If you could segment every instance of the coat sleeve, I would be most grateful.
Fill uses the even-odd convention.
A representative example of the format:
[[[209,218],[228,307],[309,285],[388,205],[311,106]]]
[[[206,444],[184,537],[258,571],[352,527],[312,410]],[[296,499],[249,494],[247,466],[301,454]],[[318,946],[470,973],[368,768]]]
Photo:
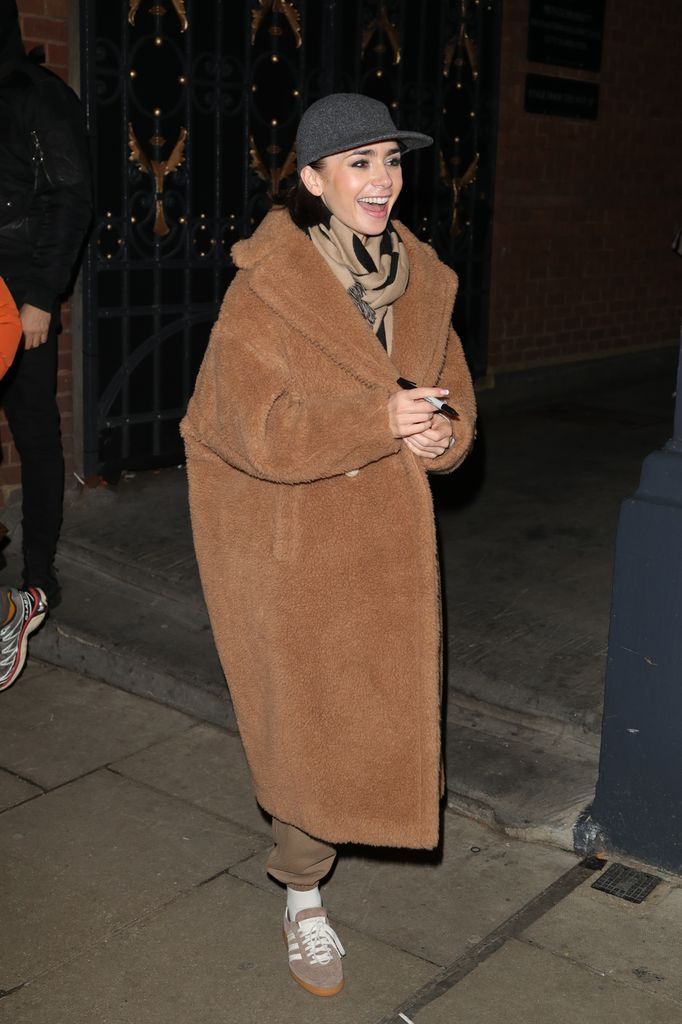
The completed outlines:
[[[464,460],[471,450],[475,438],[476,404],[472,381],[459,338],[452,328],[450,329],[446,355],[442,370],[435,386],[450,388],[448,403],[458,411],[460,419],[453,422],[454,444],[442,455],[434,459],[423,459],[427,472],[440,473],[448,473],[457,468]]]
[[[357,391],[337,396],[318,396],[300,393],[279,337],[284,326],[274,321],[265,307],[256,311],[251,300],[247,309],[230,295],[238,282],[232,284],[212,334],[182,428],[183,437],[194,437],[228,464],[255,477],[277,483],[296,484],[332,477],[364,466],[400,451],[401,442],[390,434],[387,404],[390,390],[379,387],[371,390],[358,383]]]
[[[32,93],[25,115],[33,158],[39,165],[38,186],[34,194],[29,215],[34,242],[30,266],[25,275],[24,301],[48,312],[52,310],[57,299],[68,287],[83,242],[91,220],[92,206],[88,147],[79,102],[69,88],[55,76],[45,79]]]

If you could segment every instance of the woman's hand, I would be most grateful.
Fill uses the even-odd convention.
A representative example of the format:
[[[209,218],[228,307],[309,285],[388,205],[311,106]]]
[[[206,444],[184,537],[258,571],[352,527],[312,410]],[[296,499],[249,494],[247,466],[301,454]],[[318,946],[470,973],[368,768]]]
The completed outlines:
[[[427,458],[436,458],[445,453],[454,441],[454,436],[452,422],[444,416],[436,414],[430,427],[420,433],[405,438],[405,443],[416,455]]]
[[[391,395],[388,402],[389,420],[390,429],[395,438],[405,438],[420,434],[430,428],[437,410],[423,399],[427,397],[445,399],[449,390],[441,388],[417,388],[408,390],[401,390]]]
[[[19,311],[26,350],[36,348],[43,344],[47,341],[52,314],[25,302]]]

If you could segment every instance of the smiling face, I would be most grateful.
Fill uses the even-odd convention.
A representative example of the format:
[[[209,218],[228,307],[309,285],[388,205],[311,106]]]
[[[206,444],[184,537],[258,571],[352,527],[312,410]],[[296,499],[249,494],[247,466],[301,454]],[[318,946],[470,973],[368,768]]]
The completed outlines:
[[[301,170],[301,179],[308,190],[314,195],[321,197],[332,214],[353,231],[361,235],[377,235],[384,231],[393,207],[402,187],[401,150],[396,141],[384,141],[325,157],[321,168],[316,170],[308,165]]]

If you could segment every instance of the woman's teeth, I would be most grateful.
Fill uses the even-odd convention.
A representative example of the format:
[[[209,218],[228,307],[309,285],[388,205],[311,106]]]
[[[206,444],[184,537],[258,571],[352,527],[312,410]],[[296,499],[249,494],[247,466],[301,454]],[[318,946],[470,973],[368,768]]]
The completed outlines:
[[[360,202],[370,204],[383,206],[388,203],[388,197],[367,197],[359,199]]]

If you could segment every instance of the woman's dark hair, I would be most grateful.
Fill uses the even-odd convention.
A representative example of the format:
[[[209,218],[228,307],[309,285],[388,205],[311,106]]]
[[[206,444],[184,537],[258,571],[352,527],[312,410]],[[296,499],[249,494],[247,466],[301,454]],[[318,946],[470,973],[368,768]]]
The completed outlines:
[[[329,211],[322,198],[314,195],[308,190],[301,179],[299,178],[296,184],[285,194],[285,204],[295,225],[304,231],[309,228],[325,222],[329,216]],[[309,164],[314,170],[319,171],[324,166],[325,160],[322,158]]]

